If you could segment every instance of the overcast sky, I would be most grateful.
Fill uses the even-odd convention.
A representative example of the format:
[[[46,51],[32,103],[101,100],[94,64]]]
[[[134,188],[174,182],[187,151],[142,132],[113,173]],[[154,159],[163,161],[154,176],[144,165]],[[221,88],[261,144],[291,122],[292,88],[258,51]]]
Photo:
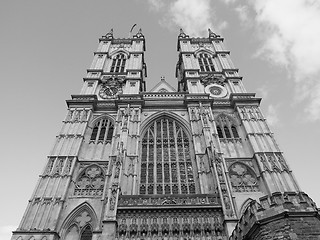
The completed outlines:
[[[176,88],[175,69],[178,55],[176,49],[178,32],[181,26],[189,36],[207,36],[209,27],[215,32],[223,36],[228,50],[235,65],[239,69],[248,92],[254,92],[263,99],[261,107],[302,189],[320,206],[319,175],[320,161],[318,151],[319,147],[320,121],[320,1],[316,0],[163,0],[105,0],[93,1],[70,0],[66,1],[22,0],[3,0],[0,4],[0,23],[1,109],[1,173],[0,178],[2,185],[0,211],[0,239],[9,239],[10,231],[17,227],[22,217],[39,175],[46,163],[48,155],[66,113],[65,99],[70,99],[70,94],[79,94],[86,71],[92,60],[93,53],[97,48],[98,38],[114,27],[114,37],[127,37],[133,24],[138,24],[134,31],[141,27],[146,38],[147,90],[151,89],[160,79],[163,74],[169,83]]]

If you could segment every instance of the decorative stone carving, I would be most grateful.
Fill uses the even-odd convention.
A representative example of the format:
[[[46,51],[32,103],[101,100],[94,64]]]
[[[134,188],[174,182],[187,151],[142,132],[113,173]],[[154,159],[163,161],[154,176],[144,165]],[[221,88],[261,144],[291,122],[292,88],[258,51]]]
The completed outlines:
[[[229,174],[231,183],[233,190],[233,191],[240,192],[246,192],[257,191],[259,190],[258,186],[258,182],[256,176],[251,169],[245,165],[241,163],[235,163],[230,166],[229,170]]]
[[[264,120],[264,119],[258,107],[256,106],[245,106],[243,107],[239,107],[239,109],[240,117],[244,120],[255,120],[253,121],[260,120]]]
[[[102,79],[103,84],[101,86],[99,92],[99,96],[104,99],[115,98],[118,94],[122,93],[122,87],[124,80],[124,78],[123,77],[115,76],[104,76]]]
[[[84,211],[79,215],[79,216],[75,218],[75,220],[79,225],[81,227],[85,226],[86,224],[92,220],[93,219],[89,216],[88,212]]]
[[[286,163],[286,162],[281,154],[276,154],[276,156],[278,160],[278,161],[280,164],[283,170],[289,172],[289,168],[287,164]]]
[[[70,174],[71,167],[72,165],[72,161],[73,159],[72,158],[68,158],[66,164],[65,168],[64,169],[63,174],[66,174],[64,175],[69,174]]]
[[[219,153],[215,152],[214,153],[215,161],[214,159],[213,163],[215,166],[219,181],[220,189],[221,187],[222,198],[225,208],[225,214],[229,217],[233,217],[235,216],[230,199],[227,187],[224,172],[223,174],[222,158]]]
[[[123,208],[127,207],[140,206],[138,207],[147,206],[145,207],[152,206],[163,206],[178,205],[182,206],[201,205],[209,205],[214,206],[212,205],[219,206],[220,204],[220,200],[218,194],[194,194],[187,196],[176,196],[172,197],[156,196],[141,196],[135,197],[127,195],[123,195],[119,196],[118,206]]]
[[[130,175],[134,175],[134,163],[135,157],[129,157],[129,161],[130,159],[129,163],[128,170],[127,174]]]
[[[88,167],[79,175],[79,176],[75,185],[75,195],[80,196],[101,196],[103,192],[103,190],[105,179],[103,170],[98,166],[96,165],[92,165]]]
[[[58,175],[62,174],[62,170],[65,158],[58,158],[56,161],[56,163],[54,169],[52,173],[54,175]]]
[[[200,82],[201,80],[201,82],[205,87],[211,84],[215,84],[217,85],[224,86],[225,84],[225,79],[223,75],[219,74],[220,75],[214,74],[206,74],[208,75],[201,76]]]
[[[118,186],[117,184],[113,184],[111,188],[111,195],[109,201],[109,209],[113,211],[114,209],[115,211],[116,200],[117,196]]]
[[[49,175],[51,172],[53,168],[54,164],[55,158],[50,158],[49,160],[45,171],[45,175]]]
[[[129,209],[125,210],[119,209],[117,211],[117,218],[118,226],[116,239],[171,239],[178,239],[182,238],[193,239],[205,239],[204,237],[209,235],[212,238],[205,238],[208,239],[226,239],[225,233],[222,223],[222,211],[208,208],[204,209],[188,209],[166,209],[165,211],[157,209],[151,210],[152,209],[146,210]],[[125,219],[131,223],[128,228]]]

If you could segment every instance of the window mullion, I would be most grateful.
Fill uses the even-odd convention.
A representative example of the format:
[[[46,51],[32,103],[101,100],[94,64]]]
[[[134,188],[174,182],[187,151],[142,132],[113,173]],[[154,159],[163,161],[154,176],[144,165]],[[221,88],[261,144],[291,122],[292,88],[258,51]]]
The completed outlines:
[[[154,133],[153,150],[153,160],[152,158],[153,166],[153,193],[156,193],[156,181],[157,183],[156,177],[157,177],[156,173],[156,169],[157,163],[156,164],[157,154],[156,147],[157,141],[156,143],[157,139],[156,122],[154,122]]]
[[[102,125],[102,121],[104,120],[100,120],[99,122],[97,135],[96,136],[95,142],[96,144],[99,140],[101,129]]]
[[[150,132],[148,128],[147,135],[147,150],[146,163],[145,161],[146,165],[145,167],[146,169],[146,177],[145,186],[146,184],[145,189],[146,187],[145,193],[148,193],[149,179],[149,171],[148,173],[149,162],[150,152],[149,154],[150,145],[149,141],[150,137]]]
[[[190,192],[189,189],[188,174],[187,168],[187,164],[185,152],[184,139],[184,135],[183,131],[181,131],[181,135],[182,149],[183,160],[185,171],[184,171],[186,178],[186,183],[188,190],[187,189],[188,193]]]
[[[108,131],[109,133],[110,123],[112,121],[108,120],[106,125],[106,129],[103,140],[104,142],[104,143],[107,141]]]
[[[175,121],[173,121],[173,131],[175,147],[176,163],[177,174],[177,178],[179,189],[179,194],[181,194],[181,185],[180,168],[180,164],[179,157],[177,149],[178,149],[177,140],[177,131]]]

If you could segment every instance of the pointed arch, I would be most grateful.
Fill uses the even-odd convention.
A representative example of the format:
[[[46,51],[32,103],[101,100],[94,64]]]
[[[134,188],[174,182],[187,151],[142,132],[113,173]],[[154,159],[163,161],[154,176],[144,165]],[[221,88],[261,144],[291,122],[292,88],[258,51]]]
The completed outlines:
[[[146,130],[146,129],[148,126],[150,124],[155,120],[158,118],[164,117],[168,117],[173,119],[181,124],[186,131],[188,135],[190,138],[192,137],[191,130],[189,123],[184,119],[178,115],[178,114],[166,111],[162,111],[155,113],[148,117],[141,125],[140,135],[142,136]]]
[[[117,73],[124,73],[126,68],[126,62],[130,55],[128,54],[130,53],[123,49],[119,49],[114,52],[110,54],[111,60],[112,61],[111,63],[110,72]]]
[[[216,56],[215,55],[215,52],[212,51],[208,49],[201,48],[199,49],[194,52],[194,55],[197,57],[199,57],[199,54],[204,53],[205,53],[211,56],[212,57]]]
[[[215,65],[214,54],[212,51],[205,49],[200,49],[194,53],[198,61],[199,67],[200,72],[214,72],[216,67]]]
[[[116,56],[119,54],[121,54],[125,55],[126,59],[128,59],[130,55],[130,54],[127,50],[123,49],[118,49],[110,53],[109,57],[113,59],[117,57]]]
[[[219,114],[215,117],[216,127],[219,139],[220,138],[240,138],[240,136],[238,132],[239,126],[239,125],[236,120],[232,117],[224,113],[220,113],[222,114]]]
[[[254,192],[259,191],[259,185],[257,177],[253,169],[246,164],[238,161],[231,164],[228,170],[232,189],[235,192]]]
[[[20,236],[15,240],[23,240],[22,236]]]
[[[36,237],[32,236],[27,240],[35,240],[35,238]]]
[[[92,207],[88,202],[84,202],[77,207],[67,216],[62,225],[60,232],[62,233],[59,235],[64,237],[62,239],[68,240],[68,238],[73,239],[70,237],[74,236],[78,236],[80,237],[82,233],[87,226],[90,226],[92,231],[96,230],[99,227],[97,215]]]
[[[140,143],[141,151],[139,184],[139,194],[191,194],[196,193],[198,186],[196,175],[196,165],[194,160],[192,140],[190,132],[180,119],[175,114],[169,113],[164,111],[153,115],[143,124],[141,133],[142,139]]]
[[[90,143],[105,143],[103,144],[111,143],[114,131],[114,119],[108,115],[103,115],[98,117],[91,121],[89,125],[89,129],[92,129],[90,135]]]
[[[240,216],[242,216],[246,209],[251,205],[252,201],[254,201],[254,199],[253,199],[249,197],[249,198],[246,199],[243,203],[240,208],[239,215]]]
[[[103,190],[105,179],[105,175],[104,171],[99,165],[95,164],[91,164],[82,170],[79,174],[76,180],[75,185],[75,189],[74,194],[78,196],[100,196],[103,194]]]
[[[91,240],[93,235],[92,227],[89,224],[84,227],[83,228],[80,233],[80,240]]]
[[[40,240],[47,240],[47,237],[45,236]]]

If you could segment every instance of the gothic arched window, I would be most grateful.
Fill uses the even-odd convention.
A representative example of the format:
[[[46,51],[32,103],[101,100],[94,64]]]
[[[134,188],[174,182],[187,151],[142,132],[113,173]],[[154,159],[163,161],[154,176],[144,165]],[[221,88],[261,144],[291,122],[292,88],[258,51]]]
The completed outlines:
[[[126,56],[122,53],[118,54],[115,58],[113,58],[111,67],[110,72],[119,73],[123,73],[125,69],[126,60]]]
[[[104,118],[99,121],[96,122],[93,128],[92,133],[90,139],[90,141],[99,142],[110,143],[112,139],[114,127],[112,121],[106,118]]]
[[[212,56],[206,53],[200,53],[198,56],[198,60],[200,68],[200,72],[208,72],[215,71],[213,60]]]
[[[256,175],[247,165],[237,162],[236,163],[232,164],[229,169],[229,174],[233,191],[238,192],[246,192],[259,191],[258,181]]]
[[[140,174],[140,194],[182,194],[195,193],[196,191],[194,176],[193,163],[191,159],[191,143],[185,131],[177,121],[167,117],[163,117],[156,120],[150,124],[142,138],[141,170]]]
[[[88,167],[79,175],[79,176],[75,184],[75,195],[80,196],[101,196],[103,192],[103,190],[105,179],[103,170],[98,166],[97,165],[93,165]]]
[[[233,120],[228,117],[224,115],[220,115],[216,120],[216,123],[217,127],[216,127],[219,139],[220,138],[239,138],[239,136],[236,125],[234,124]]]
[[[92,240],[92,234],[93,236],[92,230],[90,226],[91,225],[87,225],[84,229],[81,235],[81,236],[80,240]]]

